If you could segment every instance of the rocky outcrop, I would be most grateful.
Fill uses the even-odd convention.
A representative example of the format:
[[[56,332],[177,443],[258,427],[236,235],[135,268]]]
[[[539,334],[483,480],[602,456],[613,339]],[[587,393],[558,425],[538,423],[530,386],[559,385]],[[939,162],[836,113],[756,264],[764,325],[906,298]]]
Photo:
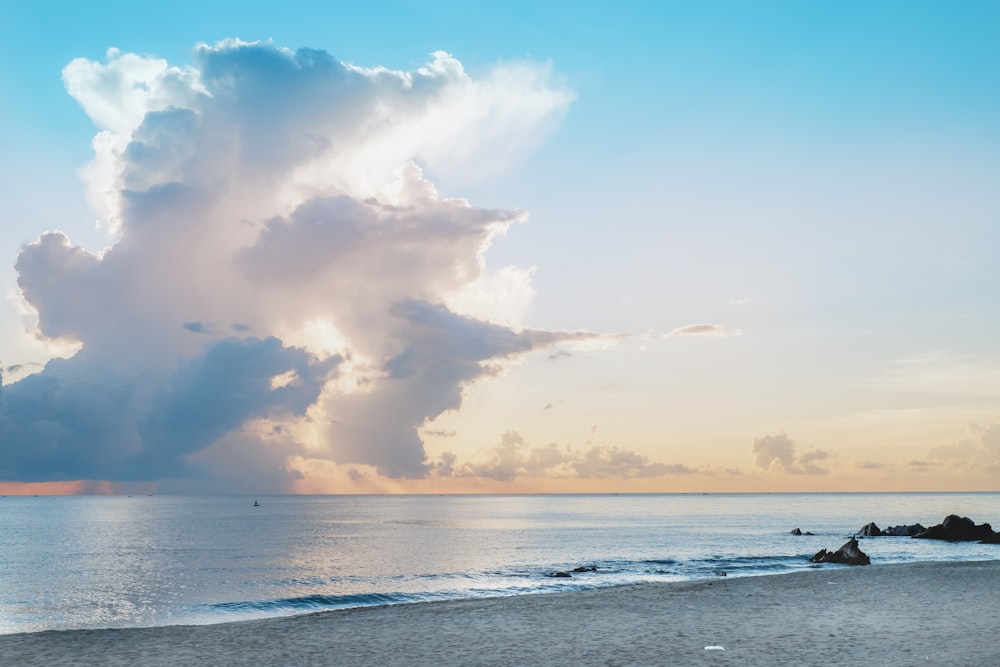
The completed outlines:
[[[798,536],[812,536],[814,533],[807,531],[803,531],[798,528],[796,528],[789,532],[791,535]]]
[[[575,573],[593,572],[597,570],[597,566],[593,565],[586,566],[579,566],[569,571]]]
[[[571,574],[567,572],[563,571],[555,571],[546,573],[545,577],[556,578],[570,578]]]
[[[882,533],[883,536],[896,536],[913,537],[922,533],[927,530],[924,526],[919,523],[914,524],[894,526],[887,527]]]
[[[954,542],[959,541],[988,541],[993,539],[996,535],[988,523],[976,525],[970,518],[953,515],[948,515],[942,523],[927,529],[914,537],[920,539],[934,539]]]
[[[873,522],[867,524],[855,533],[855,537],[870,537],[901,536],[910,537],[918,535],[928,530],[919,523],[908,525],[890,526],[883,530]]]
[[[1000,533],[994,532],[989,523],[975,524],[970,518],[954,515],[948,515],[941,524],[926,528],[920,523],[890,526],[882,530],[873,522],[867,524],[855,533],[854,537],[911,537],[925,539],[931,539],[955,542],[978,541],[985,544],[1000,544]]]
[[[885,534],[874,522],[870,522],[855,533],[855,537],[877,537],[882,536]]]
[[[857,539],[853,537],[835,552],[833,552],[823,549],[813,556],[810,561],[816,563],[829,563],[849,565],[870,565],[870,558],[859,547]]]

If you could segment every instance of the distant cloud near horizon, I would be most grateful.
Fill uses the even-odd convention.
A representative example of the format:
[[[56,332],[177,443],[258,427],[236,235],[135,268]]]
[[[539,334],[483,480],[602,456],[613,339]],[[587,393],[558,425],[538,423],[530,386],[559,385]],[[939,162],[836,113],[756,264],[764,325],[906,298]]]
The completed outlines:
[[[946,465],[950,467],[969,470],[983,470],[992,474],[1000,474],[1000,421],[984,427],[972,423],[965,438],[951,444],[934,447],[926,455],[931,461],[926,465]]]
[[[94,159],[84,170],[90,201],[117,242],[102,254],[91,253],[59,232],[47,232],[20,253],[16,266],[22,296],[37,311],[40,336],[80,342],[81,352],[0,389],[0,480],[203,480],[204,487],[281,491],[305,473],[285,465],[295,457],[374,466],[383,476],[419,478],[430,472],[419,428],[445,411],[460,408],[466,385],[495,376],[514,358],[542,350],[599,338],[593,333],[525,329],[515,321],[532,297],[531,270],[508,266],[489,273],[483,255],[494,237],[527,220],[524,211],[478,208],[465,200],[442,197],[417,164],[473,180],[487,177],[535,147],[560,120],[574,94],[550,81],[547,66],[525,62],[499,65],[475,79],[448,53],[436,52],[425,66],[405,72],[343,64],[323,51],[228,40],[197,47],[193,66],[177,67],[157,58],[110,50],[104,62],[75,59],[62,72],[66,87],[98,127]],[[213,322],[232,322],[224,334]]]
[[[823,475],[829,473],[828,469],[817,465],[817,462],[827,460],[832,456],[828,450],[812,449],[800,454],[798,452],[798,443],[790,438],[783,431],[775,435],[766,435],[754,440],[752,450],[755,462],[759,468],[796,475]]]
[[[699,471],[680,464],[667,464],[652,462],[646,457],[631,451],[599,442],[589,441],[587,449],[581,451],[560,447],[553,443],[540,447],[531,447],[517,431],[507,431],[501,438],[500,443],[486,451],[478,461],[456,465],[457,456],[447,452],[438,468],[438,475],[462,478],[482,478],[507,482],[520,478],[544,477],[586,479],[632,479],[658,477],[668,475],[690,475]]]

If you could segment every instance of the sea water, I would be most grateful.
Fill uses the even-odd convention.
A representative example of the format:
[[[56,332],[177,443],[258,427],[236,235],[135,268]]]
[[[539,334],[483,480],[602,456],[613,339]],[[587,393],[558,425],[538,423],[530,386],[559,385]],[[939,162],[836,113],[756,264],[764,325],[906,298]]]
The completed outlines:
[[[563,591],[638,583],[783,573],[815,567],[808,558],[822,548],[835,549],[870,520],[886,525],[939,522],[948,514],[959,514],[1000,527],[1000,494],[801,494],[404,496],[272,496],[0,497],[0,634],[60,629],[215,623],[360,606]],[[860,544],[874,564],[929,560],[1000,560],[1000,546],[893,538],[867,538]],[[796,527],[813,536],[789,534]]]

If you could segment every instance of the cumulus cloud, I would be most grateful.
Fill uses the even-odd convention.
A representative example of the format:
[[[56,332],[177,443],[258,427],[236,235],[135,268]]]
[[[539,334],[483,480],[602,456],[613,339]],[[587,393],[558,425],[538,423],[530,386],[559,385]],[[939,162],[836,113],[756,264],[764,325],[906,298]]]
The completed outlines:
[[[71,359],[50,360],[43,371],[0,389],[0,439],[5,453],[1,477],[26,481],[77,479],[145,480],[185,475],[184,456],[199,451],[254,417],[300,415],[315,400],[327,375],[334,371],[339,360],[335,357],[319,362],[304,350],[285,347],[278,339],[232,338],[211,342],[197,357],[181,360],[169,375],[130,374],[92,362],[85,350]],[[297,379],[285,387],[271,388],[273,376],[294,371]]]
[[[510,361],[533,351],[599,338],[591,333],[522,329],[518,321],[532,295],[531,269],[486,270],[485,255],[494,237],[528,218],[523,211],[477,208],[466,200],[443,198],[424,172],[484,178],[523,156],[555,126],[573,95],[553,82],[547,65],[506,63],[475,79],[449,54],[437,51],[425,66],[408,72],[343,64],[322,51],[231,41],[197,47],[193,65],[178,68],[155,58],[110,50],[104,62],[76,59],[62,72],[67,89],[99,128],[93,161],[84,172],[90,199],[113,235],[113,245],[97,254],[75,245],[61,232],[48,232],[21,251],[16,264],[21,295],[36,313],[39,337],[77,343],[77,355],[50,361],[41,372],[3,387],[0,396],[0,478],[24,480],[65,479],[152,480],[230,474],[256,480],[292,478],[303,473],[282,466],[295,456],[374,466],[382,476],[421,477],[431,471],[418,429],[444,411],[460,407],[465,386],[498,375]],[[234,461],[267,461],[262,469]]]
[[[798,443],[790,438],[786,433],[782,432],[776,435],[766,435],[754,440],[752,449],[756,465],[762,469],[799,475],[803,474],[814,475],[826,474],[829,470],[817,464],[826,460],[832,456],[829,450],[811,449],[801,454],[798,453]]]
[[[503,434],[499,443],[482,454],[477,460],[456,465],[457,456],[447,451],[437,469],[438,473],[445,476],[486,478],[498,481],[511,481],[517,478],[550,477],[588,479],[629,479],[692,474],[697,471],[681,464],[667,464],[652,462],[646,456],[601,442],[588,441],[588,448],[582,451],[560,447],[554,443],[539,447],[530,446],[517,431],[509,431]]]
[[[693,324],[677,328],[666,334],[666,338],[696,336],[729,337],[742,335],[742,330],[728,327],[720,324]]]
[[[932,448],[928,453],[929,464],[944,464],[954,467],[985,470],[1000,473],[1000,421],[984,427],[974,424],[970,426],[965,437],[953,443]]]

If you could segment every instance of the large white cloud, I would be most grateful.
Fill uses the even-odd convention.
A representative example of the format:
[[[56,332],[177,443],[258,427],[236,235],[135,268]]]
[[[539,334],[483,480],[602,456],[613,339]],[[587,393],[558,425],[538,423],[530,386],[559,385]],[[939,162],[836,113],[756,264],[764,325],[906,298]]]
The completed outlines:
[[[247,456],[273,448],[264,458],[280,470],[283,454],[376,466],[387,476],[423,476],[429,471],[418,427],[446,410],[459,408],[466,385],[495,374],[513,357],[592,334],[519,329],[514,319],[531,294],[529,268],[487,273],[484,255],[495,235],[526,219],[524,212],[477,208],[465,200],[442,198],[424,171],[484,178],[525,154],[557,123],[573,95],[553,83],[547,67],[528,63],[504,64],[475,79],[452,56],[439,51],[426,66],[410,72],[345,65],[319,50],[290,51],[267,43],[225,42],[197,47],[194,65],[176,68],[159,59],[110,50],[104,63],[75,59],[62,73],[67,89],[98,126],[94,161],[84,172],[92,200],[113,234],[114,245],[96,255],[57,232],[45,233],[21,253],[16,264],[23,298],[37,311],[39,336],[80,342],[81,352],[1,390],[0,435],[5,479],[156,479],[243,470],[263,480],[267,472],[225,462],[245,443]]]

